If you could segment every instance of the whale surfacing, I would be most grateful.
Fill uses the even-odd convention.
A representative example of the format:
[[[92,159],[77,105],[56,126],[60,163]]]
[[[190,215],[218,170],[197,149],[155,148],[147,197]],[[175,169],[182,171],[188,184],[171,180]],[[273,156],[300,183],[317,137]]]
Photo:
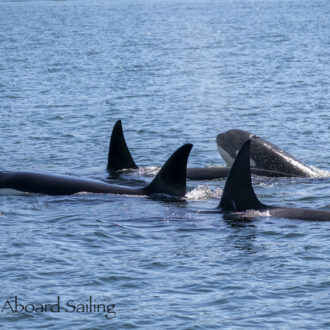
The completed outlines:
[[[250,166],[250,146],[252,142],[249,140],[244,143],[237,156],[231,168],[226,181],[222,197],[218,207],[225,212],[245,212],[251,210],[265,212],[274,217],[283,218],[307,220],[330,221],[330,211],[299,208],[291,208],[276,206],[272,206],[266,205],[260,202],[255,193],[252,184]]]
[[[312,177],[318,174],[310,167],[297,160],[291,155],[268,141],[249,132],[237,129],[233,129],[217,135],[216,140],[218,151],[229,167],[233,164],[235,158],[244,143],[249,140],[251,141],[250,152],[250,160],[251,170],[258,169],[282,173],[289,177]]]
[[[108,155],[107,170],[111,175],[117,173],[122,170],[135,170],[139,168],[136,164],[129,150],[124,135],[121,120],[118,120],[115,124],[112,131],[110,141]],[[187,168],[186,175],[188,180],[210,180],[226,178],[231,167],[225,166],[220,166],[218,167],[209,167]],[[270,170],[259,168],[253,168],[251,170],[253,174],[261,176],[272,177],[284,177],[288,175],[279,171]]]

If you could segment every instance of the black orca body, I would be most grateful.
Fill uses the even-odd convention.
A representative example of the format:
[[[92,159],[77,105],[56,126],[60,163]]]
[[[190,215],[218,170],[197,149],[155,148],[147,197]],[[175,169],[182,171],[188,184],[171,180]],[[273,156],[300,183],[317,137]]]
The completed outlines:
[[[252,187],[250,165],[250,146],[252,142],[249,139],[241,148],[232,166],[226,181],[223,193],[219,206],[220,209],[226,212],[243,212],[249,210],[254,210],[263,212],[267,212],[272,216],[280,218],[284,218],[308,220],[330,221],[330,211],[305,209],[301,208],[290,208],[265,205],[259,201]]]
[[[213,167],[191,168],[187,168],[187,179],[192,180],[210,180],[226,178],[228,175],[230,171],[230,167],[224,166],[220,166],[222,167]],[[254,168],[255,169],[251,169],[251,173],[255,175],[269,177],[287,177],[287,174],[273,171]]]
[[[122,128],[121,120],[118,120],[115,124],[113,128],[110,140],[108,156],[108,160],[107,169],[109,173],[114,173],[124,169],[127,170],[132,170],[139,169],[132,157],[125,140]],[[230,167],[203,167],[201,168],[187,168],[186,174],[188,180],[211,180],[215,179],[226,178],[230,170]],[[282,177],[287,176],[287,174],[279,172],[256,168],[257,169],[252,169],[252,173],[256,175],[262,176],[275,177]]]
[[[289,177],[293,176],[304,177],[311,177],[316,175],[316,173],[313,169],[294,158],[293,156],[269,142],[249,132],[237,129],[233,129],[218,135],[216,139],[218,150],[220,154],[227,164],[227,165],[231,166],[239,150],[246,141],[251,140],[250,155],[250,162],[252,172],[255,168],[282,173]]]
[[[57,175],[33,172],[9,172],[11,171],[0,172],[0,193],[9,192],[18,192],[37,193],[51,195],[68,195],[81,192],[118,194],[131,195],[144,195],[163,194],[181,197],[185,195],[186,187],[186,172],[187,160],[192,147],[192,144],[185,144],[174,152],[151,183],[147,186],[142,188],[133,188],[110,184],[100,181],[88,179],[81,179],[77,177]]]

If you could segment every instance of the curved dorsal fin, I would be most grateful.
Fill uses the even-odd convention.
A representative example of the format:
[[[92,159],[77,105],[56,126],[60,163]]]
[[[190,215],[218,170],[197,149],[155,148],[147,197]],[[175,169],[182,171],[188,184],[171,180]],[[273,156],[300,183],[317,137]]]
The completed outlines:
[[[192,148],[193,144],[185,144],[176,150],[166,162],[160,170],[156,177],[153,180],[145,189],[148,195],[155,194],[163,194],[183,197],[185,195],[186,189],[186,172],[188,157]]]
[[[112,131],[109,148],[107,170],[110,171],[116,171],[124,169],[136,169],[139,167],[135,163],[131,155],[126,143],[123,132],[122,127],[121,120],[118,120],[115,124]]]
[[[234,161],[227,178],[219,207],[220,208],[226,211],[231,211],[238,212],[252,209],[255,210],[266,208],[258,199],[254,191],[252,186],[250,166],[250,146],[251,140],[244,143]]]

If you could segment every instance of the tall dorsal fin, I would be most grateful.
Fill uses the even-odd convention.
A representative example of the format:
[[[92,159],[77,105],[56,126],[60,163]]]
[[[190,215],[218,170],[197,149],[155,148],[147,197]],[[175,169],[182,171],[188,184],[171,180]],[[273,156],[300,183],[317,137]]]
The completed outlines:
[[[161,194],[172,195],[181,197],[185,195],[186,189],[186,172],[188,157],[192,148],[193,144],[185,144],[176,150],[166,162],[161,169],[157,175],[149,185],[145,188],[147,195],[156,194]]]
[[[251,140],[244,143],[234,161],[227,178],[219,207],[220,208],[226,211],[243,211],[252,209],[257,210],[265,207],[258,199],[254,191],[252,186],[250,166],[250,146]]]
[[[124,169],[136,169],[139,167],[135,163],[131,155],[126,143],[123,132],[122,127],[121,120],[118,120],[115,124],[112,131],[109,148],[107,170],[110,171],[116,171]]]

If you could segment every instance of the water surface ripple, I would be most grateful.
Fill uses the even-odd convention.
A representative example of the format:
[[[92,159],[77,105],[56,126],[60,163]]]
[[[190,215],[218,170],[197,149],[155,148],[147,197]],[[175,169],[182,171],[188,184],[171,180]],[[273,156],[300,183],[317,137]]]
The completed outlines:
[[[185,143],[194,143],[189,163],[190,167],[223,164],[214,144],[217,133],[233,128],[249,130],[269,140],[308,164],[324,170],[330,171],[329,59],[330,5],[329,1],[232,0],[214,1],[188,0],[88,1],[0,1],[0,170],[35,170],[103,179],[107,177],[105,169],[110,130],[117,119],[122,119],[127,142],[136,161],[142,167],[161,166],[173,150]],[[0,308],[1,326],[6,329],[49,328],[102,329],[106,328],[123,329],[314,328],[329,328],[330,280],[329,254],[330,224],[289,220],[260,216],[253,220],[235,221],[215,212],[225,181],[188,182],[188,198],[179,202],[138,197],[84,194],[57,197],[32,195],[0,196]],[[254,178],[256,192],[264,203],[330,210],[330,178],[326,177],[305,179],[284,179]],[[63,306],[68,301],[87,304],[90,296],[98,303],[115,304],[116,318],[107,320],[104,313],[73,312],[15,313],[3,308],[8,299],[13,304],[15,295],[24,304],[54,304],[59,295]],[[112,182],[141,187],[152,178],[136,172]]]

